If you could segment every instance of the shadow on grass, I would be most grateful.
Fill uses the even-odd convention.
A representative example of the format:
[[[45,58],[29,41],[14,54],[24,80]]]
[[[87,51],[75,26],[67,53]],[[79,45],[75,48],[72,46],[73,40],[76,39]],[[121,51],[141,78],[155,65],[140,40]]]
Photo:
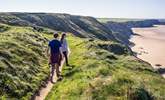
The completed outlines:
[[[72,69],[66,70],[66,72],[64,74],[65,77],[69,77],[75,74],[76,73],[81,71],[81,69],[79,68],[74,68]]]
[[[129,95],[129,99],[132,100],[154,100],[154,98],[151,94],[150,95],[148,91],[143,88],[138,88],[137,90],[130,94]]]

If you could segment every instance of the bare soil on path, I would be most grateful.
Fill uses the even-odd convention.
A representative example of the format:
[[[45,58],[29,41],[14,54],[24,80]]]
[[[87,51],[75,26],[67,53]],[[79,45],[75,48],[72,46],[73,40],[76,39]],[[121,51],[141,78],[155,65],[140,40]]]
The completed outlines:
[[[34,95],[33,99],[31,100],[44,100],[53,87],[53,86],[56,82],[57,82],[57,77],[55,72],[54,77],[54,79],[55,83],[53,84],[51,81],[45,82],[47,83],[46,86],[45,86],[40,89],[38,94]],[[63,60],[60,67],[60,69],[61,71],[64,63],[64,60]]]

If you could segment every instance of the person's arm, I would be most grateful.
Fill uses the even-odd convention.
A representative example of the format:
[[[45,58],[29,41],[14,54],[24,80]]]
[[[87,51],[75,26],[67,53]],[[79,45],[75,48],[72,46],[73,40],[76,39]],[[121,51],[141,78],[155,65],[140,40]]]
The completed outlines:
[[[50,57],[50,47],[48,45],[46,53],[47,57]]]
[[[71,52],[69,46],[67,39],[65,39],[65,43],[67,51],[68,56]]]
[[[50,64],[50,46],[47,46],[46,55],[48,58],[48,64]]]
[[[61,42],[59,42],[59,49],[61,57],[61,59],[63,59],[63,55],[62,46]]]
[[[60,54],[63,60],[63,56],[62,47],[60,47],[59,50],[60,50]]]

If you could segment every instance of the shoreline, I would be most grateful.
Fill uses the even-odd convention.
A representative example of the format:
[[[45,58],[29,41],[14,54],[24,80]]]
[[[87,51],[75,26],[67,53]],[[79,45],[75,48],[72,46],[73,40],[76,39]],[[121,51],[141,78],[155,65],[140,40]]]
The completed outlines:
[[[165,25],[154,25],[153,27],[137,28],[132,28],[133,33],[135,33],[135,35],[131,35],[130,39],[129,40],[132,44],[131,43],[130,47],[135,54],[135,55],[137,58],[149,63],[154,69],[158,70],[158,71],[165,79],[165,53],[164,55],[165,47]]]

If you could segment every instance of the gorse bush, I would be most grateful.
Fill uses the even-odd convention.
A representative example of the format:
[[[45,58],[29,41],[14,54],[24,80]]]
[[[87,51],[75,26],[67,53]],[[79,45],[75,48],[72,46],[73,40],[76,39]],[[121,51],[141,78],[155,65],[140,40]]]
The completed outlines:
[[[131,94],[130,95],[129,99],[134,100],[154,100],[154,96],[153,98],[152,95],[147,92],[149,91],[147,91],[143,88],[139,88],[137,89]]]
[[[9,27],[6,25],[1,24],[0,27],[0,32],[3,32],[9,30]]]

